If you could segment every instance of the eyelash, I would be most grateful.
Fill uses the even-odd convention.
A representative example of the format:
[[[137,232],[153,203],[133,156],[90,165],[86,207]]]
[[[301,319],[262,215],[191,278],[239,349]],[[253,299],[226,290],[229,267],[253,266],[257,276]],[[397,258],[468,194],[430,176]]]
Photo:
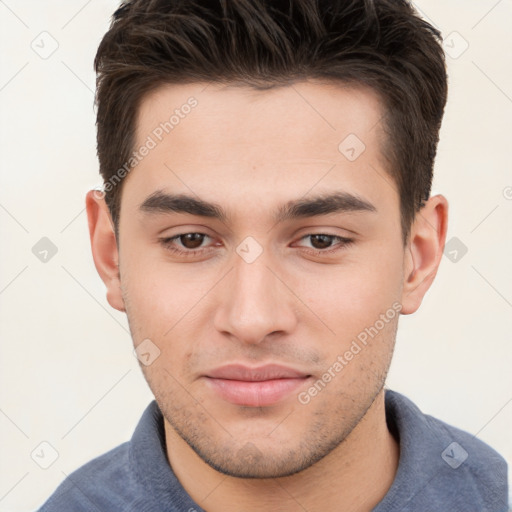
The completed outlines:
[[[164,238],[159,239],[162,245],[169,251],[174,254],[181,256],[189,257],[201,255],[205,252],[209,252],[210,248],[191,249],[187,250],[178,249],[171,244],[186,234],[198,234],[210,238],[208,234],[202,233],[190,232],[188,233],[181,233],[172,237]],[[317,256],[324,255],[328,255],[342,250],[354,243],[354,239],[322,233],[311,233],[300,238],[300,240],[306,239],[306,238],[320,235],[329,237],[339,242],[334,248],[322,249],[306,249],[306,252]]]

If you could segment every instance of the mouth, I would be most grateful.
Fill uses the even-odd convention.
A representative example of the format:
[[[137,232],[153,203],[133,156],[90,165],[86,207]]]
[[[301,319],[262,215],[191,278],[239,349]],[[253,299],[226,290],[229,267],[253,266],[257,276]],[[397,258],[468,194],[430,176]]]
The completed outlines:
[[[233,364],[214,369],[205,376],[206,382],[215,393],[223,399],[233,404],[252,407],[259,407],[273,405],[283,400],[305,383],[312,375],[287,367],[273,364],[252,368],[246,366]]]

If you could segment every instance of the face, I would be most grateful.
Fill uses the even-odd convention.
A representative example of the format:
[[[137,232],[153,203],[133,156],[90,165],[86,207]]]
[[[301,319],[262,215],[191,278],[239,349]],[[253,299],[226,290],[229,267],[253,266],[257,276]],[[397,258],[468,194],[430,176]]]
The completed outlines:
[[[310,82],[301,83],[262,92],[245,87],[198,84],[164,86],[144,99],[139,111],[136,147],[153,146],[123,181],[119,231],[120,288],[135,347],[140,346],[146,360],[140,365],[169,426],[211,467],[236,477],[273,477],[290,475],[310,466],[334,449],[352,432],[381,391],[393,351],[404,280],[404,258],[398,193],[382,159],[381,102],[371,90]],[[176,108],[178,113],[171,129],[162,129]]]

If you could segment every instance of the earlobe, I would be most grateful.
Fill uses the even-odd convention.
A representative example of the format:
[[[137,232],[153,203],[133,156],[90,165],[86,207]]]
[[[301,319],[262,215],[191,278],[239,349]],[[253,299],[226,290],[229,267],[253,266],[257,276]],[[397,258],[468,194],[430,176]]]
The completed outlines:
[[[446,237],[448,217],[448,203],[445,197],[441,195],[437,195],[430,198],[422,209],[418,212],[411,228],[411,232],[406,249],[404,263],[404,280],[402,294],[402,314],[410,314],[415,312],[419,307],[426,293],[430,287],[436,275],[443,253]]]
[[[94,263],[99,275],[105,284],[107,289],[107,300],[112,307],[120,311],[125,311],[124,302],[122,296],[119,269],[118,265],[119,257],[116,240],[111,217],[102,192],[95,190],[90,190],[86,196],[86,205],[91,246]]]

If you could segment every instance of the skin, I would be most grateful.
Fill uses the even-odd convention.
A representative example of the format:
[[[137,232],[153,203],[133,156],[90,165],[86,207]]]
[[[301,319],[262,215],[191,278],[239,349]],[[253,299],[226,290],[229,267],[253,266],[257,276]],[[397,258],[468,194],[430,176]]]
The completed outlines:
[[[164,85],[142,101],[137,122],[137,148],[170,113],[193,95],[199,103],[128,175],[123,183],[118,242],[102,195],[90,190],[86,199],[94,263],[106,286],[109,305],[126,312],[135,347],[148,337],[161,353],[149,366],[140,365],[164,416],[168,460],[187,493],[208,512],[268,510],[291,511],[370,511],[385,495],[394,480],[399,460],[399,447],[386,425],[383,387],[394,347],[398,314],[306,404],[300,403],[297,394],[308,390],[347,351],[358,334],[374,324],[394,304],[401,305],[401,315],[416,312],[438,269],[446,236],[448,204],[442,195],[432,197],[416,217],[405,247],[401,236],[399,195],[395,184],[386,172],[386,159],[382,156],[381,102],[372,90],[310,81],[265,91],[214,84]],[[253,367],[268,363],[282,364],[312,375],[298,389],[274,405],[258,407],[236,405],[221,398],[206,382],[206,372],[230,362]],[[274,212],[290,201],[335,191],[350,193],[374,205],[374,211],[347,211],[275,222]],[[154,191],[186,194],[220,205],[228,215],[222,220],[179,212],[142,212],[140,206]],[[161,239],[185,233],[205,233],[199,242],[200,255],[184,256],[171,252]],[[355,161],[349,161],[337,148],[351,132],[364,142],[366,149]],[[250,235],[263,252],[250,264],[235,250]],[[182,238],[171,243],[174,248],[192,252],[197,246]],[[322,247],[312,234],[332,235]],[[353,239],[343,246],[337,236]]]

